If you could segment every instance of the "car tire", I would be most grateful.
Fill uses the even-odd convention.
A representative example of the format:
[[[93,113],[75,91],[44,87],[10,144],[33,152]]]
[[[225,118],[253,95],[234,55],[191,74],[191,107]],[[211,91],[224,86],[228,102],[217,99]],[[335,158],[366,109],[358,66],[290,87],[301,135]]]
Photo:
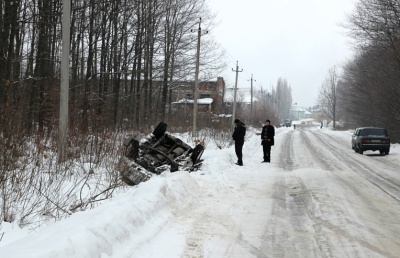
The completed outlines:
[[[192,159],[193,164],[195,164],[199,162],[202,155],[204,151],[204,146],[201,144],[197,144],[199,145],[196,145],[191,156],[191,161]]]
[[[389,155],[389,150],[388,148],[385,152],[385,155]]]
[[[167,124],[163,122],[160,122],[155,128],[153,132],[153,135],[157,138],[155,139],[160,139],[165,133],[167,128]]]
[[[358,147],[358,153],[362,155],[363,154],[363,150],[359,145]]]

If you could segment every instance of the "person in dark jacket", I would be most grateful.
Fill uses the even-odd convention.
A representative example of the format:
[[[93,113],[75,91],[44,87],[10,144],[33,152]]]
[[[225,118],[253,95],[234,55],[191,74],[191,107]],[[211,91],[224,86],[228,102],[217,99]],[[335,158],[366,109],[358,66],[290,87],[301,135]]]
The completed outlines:
[[[265,123],[265,124],[262,129],[261,136],[261,140],[262,140],[261,144],[263,145],[263,163],[266,162],[270,163],[270,158],[271,146],[275,145],[274,144],[275,129],[274,128],[271,124],[270,126],[270,120],[266,120]]]
[[[243,157],[242,153],[242,149],[244,144],[244,138],[246,133],[246,129],[245,124],[238,119],[235,119],[234,124],[235,122],[235,126],[234,131],[232,135],[232,137],[235,142],[235,152],[238,160],[237,161],[236,165],[243,166],[243,162],[242,157]]]

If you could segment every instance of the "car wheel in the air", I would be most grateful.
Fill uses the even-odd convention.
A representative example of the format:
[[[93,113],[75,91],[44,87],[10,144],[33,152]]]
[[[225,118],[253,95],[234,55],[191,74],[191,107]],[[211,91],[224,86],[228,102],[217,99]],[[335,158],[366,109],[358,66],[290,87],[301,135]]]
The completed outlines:
[[[191,156],[191,157],[193,164],[195,164],[199,162],[202,155],[204,151],[204,146],[201,144],[197,144],[199,145],[196,145]]]
[[[163,122],[160,122],[155,128],[153,132],[153,134],[156,138],[157,139],[161,138],[165,133],[167,128],[167,124]]]

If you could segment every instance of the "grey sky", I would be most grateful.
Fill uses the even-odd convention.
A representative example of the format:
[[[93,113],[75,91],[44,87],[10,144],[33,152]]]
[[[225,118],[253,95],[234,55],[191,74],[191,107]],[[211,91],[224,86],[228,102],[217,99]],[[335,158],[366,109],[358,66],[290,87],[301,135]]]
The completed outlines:
[[[209,0],[209,5],[213,12],[217,13],[217,27],[210,31],[217,41],[227,52],[228,67],[222,75],[229,86],[234,86],[235,73],[231,70],[236,68],[236,61],[239,61],[239,69],[244,69],[239,75],[238,88],[250,87],[251,73],[256,81],[252,84],[258,88],[262,87],[269,91],[272,85],[275,86],[279,77],[286,78],[292,89],[293,103],[297,103],[299,106],[308,107],[315,105],[317,100],[319,88],[327,75],[330,67],[341,65],[353,55],[353,50],[349,38],[345,36],[344,30],[339,24],[345,22],[345,15],[350,14],[354,7],[354,0]]]

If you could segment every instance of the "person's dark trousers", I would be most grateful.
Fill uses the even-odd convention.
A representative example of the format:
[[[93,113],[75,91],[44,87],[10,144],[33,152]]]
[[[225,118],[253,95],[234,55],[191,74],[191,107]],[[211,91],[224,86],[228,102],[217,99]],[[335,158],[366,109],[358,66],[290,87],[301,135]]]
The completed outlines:
[[[270,157],[271,145],[267,144],[263,144],[263,150],[264,158],[264,162],[270,162]]]
[[[242,154],[242,150],[244,143],[244,141],[235,141],[235,152],[238,159],[237,164],[239,165],[243,165]]]

